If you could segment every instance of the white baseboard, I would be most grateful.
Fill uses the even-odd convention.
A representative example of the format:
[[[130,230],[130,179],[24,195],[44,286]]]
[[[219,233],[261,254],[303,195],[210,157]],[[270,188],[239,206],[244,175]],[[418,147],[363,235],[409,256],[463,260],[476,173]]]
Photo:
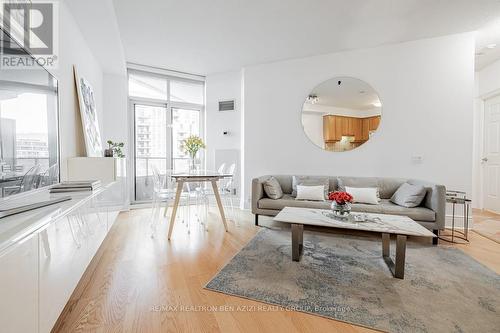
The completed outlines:
[[[462,215],[455,215],[455,228],[463,228],[464,224],[464,216]],[[452,226],[452,215],[448,213],[445,217],[445,227],[447,228],[451,228]],[[473,222],[472,213],[469,214],[468,223],[468,228],[470,231],[473,227]]]

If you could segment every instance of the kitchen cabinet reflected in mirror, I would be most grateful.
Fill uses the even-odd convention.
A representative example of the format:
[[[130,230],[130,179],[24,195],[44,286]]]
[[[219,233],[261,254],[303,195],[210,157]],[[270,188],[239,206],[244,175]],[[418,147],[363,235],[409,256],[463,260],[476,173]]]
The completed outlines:
[[[368,141],[377,130],[380,124],[382,104],[376,91],[367,83],[359,79],[348,77],[336,77],[321,83],[312,90],[304,102],[301,117],[303,128],[308,138],[316,145],[324,150],[337,152],[348,151],[356,148]]]

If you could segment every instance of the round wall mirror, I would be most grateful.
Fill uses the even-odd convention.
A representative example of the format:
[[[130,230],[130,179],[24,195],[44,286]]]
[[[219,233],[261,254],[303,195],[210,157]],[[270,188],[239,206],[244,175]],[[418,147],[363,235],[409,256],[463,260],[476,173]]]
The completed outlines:
[[[321,83],[312,90],[304,102],[301,117],[303,128],[309,139],[316,145],[324,150],[338,152],[352,150],[367,142],[376,131],[381,119],[381,102],[377,93],[369,84],[359,79],[348,77],[336,77]]]

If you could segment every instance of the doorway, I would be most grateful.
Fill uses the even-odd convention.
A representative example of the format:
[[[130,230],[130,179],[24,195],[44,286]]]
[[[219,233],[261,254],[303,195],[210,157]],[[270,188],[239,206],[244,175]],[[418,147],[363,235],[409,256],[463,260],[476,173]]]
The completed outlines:
[[[137,102],[139,103],[133,103],[134,123],[134,145],[135,149],[134,168],[134,201],[140,202],[152,200],[153,182],[151,169],[153,166],[164,173],[167,167],[171,165],[170,152],[170,133],[168,133],[170,122],[167,105]]]
[[[495,213],[500,214],[500,96],[496,96],[484,101],[484,130],[483,153],[481,161],[483,168],[483,197],[484,209]]]

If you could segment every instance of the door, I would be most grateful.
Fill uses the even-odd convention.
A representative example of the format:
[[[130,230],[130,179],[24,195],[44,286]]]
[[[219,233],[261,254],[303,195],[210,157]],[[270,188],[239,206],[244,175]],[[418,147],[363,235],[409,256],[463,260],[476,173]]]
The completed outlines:
[[[483,188],[484,194],[484,208],[487,210],[500,213],[500,96],[498,96],[485,101],[484,126],[484,152],[482,160],[484,167],[484,184]]]
[[[133,103],[134,123],[134,154],[134,201],[139,202],[148,201],[152,199],[153,187],[152,166],[155,166],[163,174],[171,167],[171,153],[170,136],[171,118],[169,109],[166,104],[139,103]]]

